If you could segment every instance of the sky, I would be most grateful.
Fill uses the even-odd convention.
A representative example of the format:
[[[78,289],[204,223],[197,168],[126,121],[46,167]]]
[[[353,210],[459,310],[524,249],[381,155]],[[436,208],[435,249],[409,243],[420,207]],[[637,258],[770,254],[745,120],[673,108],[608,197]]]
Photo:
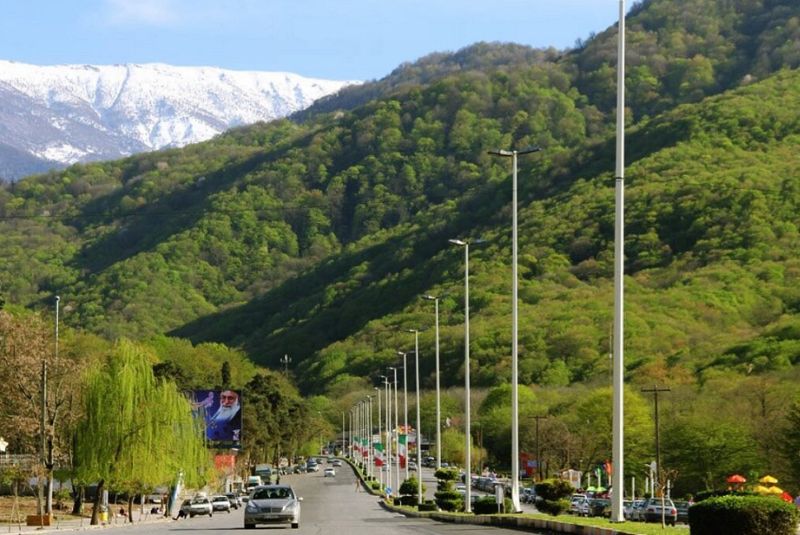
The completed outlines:
[[[343,80],[368,80],[382,78],[403,62],[412,62],[428,53],[454,51],[479,41],[513,42],[538,47],[568,48],[594,32],[599,33],[618,20],[619,0],[39,0],[3,0],[0,5],[0,59],[43,65],[70,64],[163,63],[184,66],[213,66],[238,70],[287,71],[310,77]]]

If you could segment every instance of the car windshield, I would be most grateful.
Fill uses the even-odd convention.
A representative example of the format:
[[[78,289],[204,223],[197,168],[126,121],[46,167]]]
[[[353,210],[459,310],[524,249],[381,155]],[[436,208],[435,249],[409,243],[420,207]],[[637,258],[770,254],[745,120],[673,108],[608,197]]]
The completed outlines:
[[[288,499],[293,497],[291,489],[284,487],[277,487],[275,488],[265,488],[259,489],[254,492],[253,499],[259,500],[274,499]]]

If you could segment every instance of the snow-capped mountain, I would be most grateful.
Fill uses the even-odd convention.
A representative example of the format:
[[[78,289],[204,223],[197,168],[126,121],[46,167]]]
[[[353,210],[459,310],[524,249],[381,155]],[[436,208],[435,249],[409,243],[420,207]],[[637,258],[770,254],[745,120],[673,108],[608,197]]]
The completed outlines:
[[[10,179],[81,161],[112,159],[138,152],[180,146],[208,139],[230,127],[283,117],[308,106],[315,100],[354,82],[314,79],[281,72],[233,71],[210,67],[179,67],[162,64],[90,65],[39,66],[0,60],[0,177]]]

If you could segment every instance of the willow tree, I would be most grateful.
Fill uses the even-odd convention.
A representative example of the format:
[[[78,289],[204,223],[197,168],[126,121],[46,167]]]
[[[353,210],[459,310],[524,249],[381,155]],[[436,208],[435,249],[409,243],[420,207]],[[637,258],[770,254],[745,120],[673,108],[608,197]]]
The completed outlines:
[[[189,403],[172,382],[156,380],[152,372],[150,356],[139,346],[124,340],[119,342],[103,366],[92,371],[87,378],[84,400],[85,418],[78,426],[76,433],[75,470],[81,481],[98,481],[95,503],[91,524],[97,524],[100,499],[105,488],[126,492],[129,496],[128,512],[130,511],[134,494],[144,492],[157,486],[170,484],[182,471],[186,485],[193,486],[203,484],[210,465],[208,454],[203,443],[201,430],[192,417]]]

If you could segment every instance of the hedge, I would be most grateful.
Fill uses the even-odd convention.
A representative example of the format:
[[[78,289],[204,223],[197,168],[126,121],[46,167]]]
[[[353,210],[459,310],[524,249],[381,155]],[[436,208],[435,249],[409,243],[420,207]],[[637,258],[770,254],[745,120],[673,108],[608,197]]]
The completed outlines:
[[[746,496],[735,496],[731,495],[707,499],[694,505],[689,508],[690,535],[717,535],[723,533],[727,535],[796,535],[800,514],[795,506],[774,497]]]

